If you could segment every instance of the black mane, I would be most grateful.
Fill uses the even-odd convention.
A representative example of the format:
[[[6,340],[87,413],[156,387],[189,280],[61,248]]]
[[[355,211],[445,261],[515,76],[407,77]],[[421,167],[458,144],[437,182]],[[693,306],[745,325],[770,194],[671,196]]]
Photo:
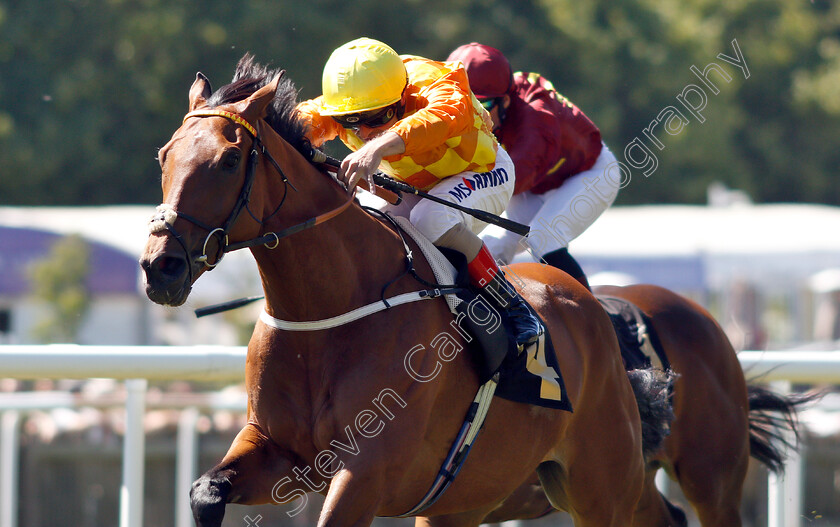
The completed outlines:
[[[307,126],[298,116],[296,109],[297,99],[297,91],[291,80],[284,76],[280,81],[275,97],[267,109],[266,122],[282,137],[300,152],[306,154],[308,149],[308,142],[305,137]],[[251,53],[247,53],[238,61],[232,82],[220,88],[207,99],[208,107],[214,107],[243,100],[274,79],[281,69],[270,69],[266,66],[256,63]]]

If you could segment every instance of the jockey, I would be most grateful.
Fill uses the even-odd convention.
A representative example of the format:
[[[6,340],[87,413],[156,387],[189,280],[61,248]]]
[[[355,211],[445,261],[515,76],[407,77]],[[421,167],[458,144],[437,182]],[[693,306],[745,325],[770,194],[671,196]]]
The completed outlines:
[[[447,57],[447,62],[462,62],[467,70],[471,89],[491,115],[494,125],[493,131],[514,162],[516,173],[514,193],[506,212],[508,219],[531,225],[531,232],[526,240],[513,233],[490,226],[480,235],[490,250],[503,262],[509,262],[518,249],[526,249],[545,263],[561,269],[575,278],[588,288],[588,282],[580,266],[567,250],[567,245],[593,223],[615,200],[619,187],[620,174],[610,175],[611,166],[617,167],[615,158],[602,141],[600,131],[584,113],[554,89],[552,83],[537,73],[519,72],[513,73],[509,62],[498,49],[472,42],[457,48]]]
[[[308,137],[315,148],[337,137],[352,151],[343,161],[337,176],[351,191],[363,177],[373,190],[372,175],[378,170],[438,197],[470,207],[501,215],[514,190],[514,165],[493,136],[490,117],[470,91],[466,71],[459,65],[442,63],[411,55],[400,56],[386,44],[369,38],[358,38],[336,49],[329,58],[323,71],[321,96],[298,104],[299,113],[309,125]],[[507,280],[478,234],[487,225],[470,216],[432,201],[423,201],[415,196],[405,196],[401,205],[391,208],[392,213],[407,217],[433,244],[459,251],[466,256],[471,284],[480,290],[489,292],[490,301],[498,308],[508,313],[520,347],[536,341],[543,330],[542,325]]]

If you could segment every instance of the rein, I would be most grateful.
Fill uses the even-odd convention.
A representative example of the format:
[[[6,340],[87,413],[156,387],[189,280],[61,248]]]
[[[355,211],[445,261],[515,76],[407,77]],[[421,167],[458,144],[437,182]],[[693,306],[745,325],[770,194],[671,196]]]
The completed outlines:
[[[202,247],[202,254],[192,259],[193,263],[201,263],[211,270],[219,264],[226,253],[237,250],[262,245],[269,249],[275,249],[282,239],[332,219],[348,208],[355,197],[351,194],[347,201],[335,209],[278,232],[268,232],[254,239],[233,243],[229,243],[229,232],[244,208],[261,225],[279,211],[285,200],[286,193],[274,211],[261,221],[255,217],[248,207],[260,153],[264,156],[280,175],[284,184],[296,191],[294,185],[289,181],[279,164],[272,156],[260,139],[257,129],[240,115],[229,111],[205,109],[193,111],[185,115],[183,121],[193,117],[208,117],[217,116],[229,119],[246,129],[254,137],[249,155],[244,182],[237,201],[228,217],[221,227],[212,227],[194,217],[174,209],[171,205],[163,204],[157,207],[156,214],[149,220],[149,231],[153,233],[165,230],[169,231],[182,247],[189,260],[191,255],[182,237],[174,228],[175,219],[181,218],[209,232]],[[219,248],[214,263],[210,263],[207,251],[209,240],[215,236],[219,239]],[[190,282],[192,282],[192,264],[190,267]]]

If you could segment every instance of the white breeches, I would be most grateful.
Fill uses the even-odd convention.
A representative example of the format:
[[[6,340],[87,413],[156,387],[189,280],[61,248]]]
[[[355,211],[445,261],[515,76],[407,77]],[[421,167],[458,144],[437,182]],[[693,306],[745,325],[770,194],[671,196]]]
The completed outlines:
[[[443,179],[426,193],[466,207],[486,211],[500,216],[510,201],[514,186],[514,166],[507,152],[499,147],[495,166],[492,171],[483,173],[465,172]],[[412,195],[404,195],[401,205],[387,205],[381,209],[397,216],[406,217],[433,243],[454,226],[460,223],[476,234],[484,230],[487,224],[467,214],[441,204]]]
[[[523,192],[512,197],[504,216],[516,222],[527,224],[532,228],[530,234],[525,238],[496,226],[488,226],[480,235],[493,256],[509,264],[516,252],[527,250],[537,259],[548,253],[565,247],[591,225],[614,201],[618,193],[621,176],[614,156],[605,145],[592,168],[571,177],[559,187],[542,194]]]

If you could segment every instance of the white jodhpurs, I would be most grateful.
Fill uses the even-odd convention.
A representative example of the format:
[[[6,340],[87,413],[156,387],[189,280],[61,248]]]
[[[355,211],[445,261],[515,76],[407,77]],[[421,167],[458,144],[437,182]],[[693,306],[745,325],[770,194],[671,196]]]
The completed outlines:
[[[512,197],[504,216],[516,222],[527,224],[532,228],[530,234],[525,238],[496,226],[489,226],[480,234],[492,255],[508,264],[517,252],[527,250],[537,259],[548,253],[565,247],[591,225],[614,201],[618,193],[621,175],[617,167],[615,157],[605,145],[592,168],[571,177],[559,187],[542,194],[523,192]]]
[[[515,181],[513,163],[506,151],[499,147],[494,169],[485,173],[465,172],[443,179],[427,193],[465,207],[482,210],[500,216],[507,207],[512,195]],[[435,202],[404,193],[402,203],[398,205],[386,205],[381,209],[397,216],[407,217],[418,229],[421,233],[434,243],[453,227],[458,224],[463,224],[476,235],[486,228],[487,224],[465,213]]]

